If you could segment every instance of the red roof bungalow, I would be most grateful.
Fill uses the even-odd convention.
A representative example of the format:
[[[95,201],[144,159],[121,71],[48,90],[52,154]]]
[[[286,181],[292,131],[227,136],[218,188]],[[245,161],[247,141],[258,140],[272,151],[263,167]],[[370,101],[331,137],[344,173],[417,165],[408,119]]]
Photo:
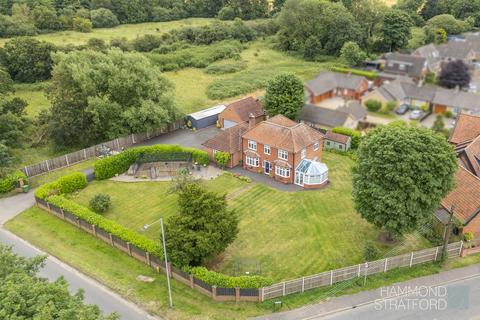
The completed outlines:
[[[252,117],[255,124],[265,120],[265,111],[262,105],[259,100],[252,97],[247,97],[247,98],[234,102],[230,104],[220,113],[218,118],[219,122],[221,128],[230,128],[236,125],[244,122],[248,122]]]
[[[250,171],[269,175],[278,181],[288,184],[294,183],[305,188],[317,188],[326,185],[328,181],[328,169],[326,165],[321,163],[323,142],[324,137],[322,133],[302,123],[297,123],[281,115],[276,116],[263,122],[248,130],[242,137],[243,161],[243,168]]]

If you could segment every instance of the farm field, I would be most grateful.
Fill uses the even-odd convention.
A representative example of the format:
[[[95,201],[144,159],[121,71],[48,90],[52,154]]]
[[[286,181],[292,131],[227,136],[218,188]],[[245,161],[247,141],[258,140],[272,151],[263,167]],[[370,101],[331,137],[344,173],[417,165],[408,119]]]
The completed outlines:
[[[135,24],[125,24],[110,28],[103,28],[93,29],[92,32],[86,33],[71,31],[65,31],[38,35],[34,37],[40,40],[50,42],[57,45],[62,45],[62,46],[70,44],[77,45],[85,44],[91,38],[97,38],[105,40],[107,42],[114,38],[121,38],[132,39],[147,34],[161,34],[171,30],[187,26],[198,26],[208,24],[214,20],[210,18],[190,18],[181,20],[164,22],[158,22]],[[8,38],[0,38],[0,46],[3,46],[8,40]]]
[[[349,157],[333,153],[325,152],[324,160],[330,168],[330,186],[323,190],[312,191],[282,192],[260,184],[248,184],[228,175],[224,175],[214,180],[205,182],[208,189],[218,192],[225,192],[230,195],[229,204],[240,216],[239,235],[235,241],[222,256],[216,258],[209,263],[209,267],[232,275],[242,274],[246,272],[263,274],[278,280],[288,279],[362,262],[364,246],[368,243],[375,244],[384,257],[430,246],[428,242],[418,235],[410,235],[394,246],[386,246],[378,242],[379,231],[358,216],[355,212],[351,198],[351,190],[352,186],[350,170],[353,162]],[[108,193],[112,199],[112,206],[106,214],[108,218],[115,220],[136,231],[141,230],[142,226],[156,221],[161,217],[167,218],[176,212],[176,195],[168,193],[170,183],[162,182],[149,182],[127,183],[108,181],[96,181],[72,197],[81,204],[88,206],[88,201],[98,192]],[[160,233],[158,223],[147,230],[146,235],[154,239],[159,239]]]

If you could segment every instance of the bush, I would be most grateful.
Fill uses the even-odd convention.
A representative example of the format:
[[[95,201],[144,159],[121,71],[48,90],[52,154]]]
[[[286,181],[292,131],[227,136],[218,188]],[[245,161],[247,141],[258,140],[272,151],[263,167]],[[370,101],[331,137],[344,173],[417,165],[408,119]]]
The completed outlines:
[[[259,288],[271,285],[274,282],[269,278],[258,276],[244,276],[234,277],[212,271],[210,271],[204,267],[195,267],[187,270],[196,277],[206,283],[210,285],[214,285],[218,287],[229,288],[233,288],[237,287],[242,288]]]
[[[27,177],[22,171],[18,170],[14,170],[13,172],[7,173],[4,177],[0,177],[0,194],[9,192],[14,189],[15,189],[17,183],[20,178],[24,179],[25,183],[29,183]]]
[[[353,149],[357,149],[360,143],[361,139],[361,133],[358,131],[353,129],[341,127],[336,127],[331,130],[335,133],[343,134],[351,137],[351,148]]]
[[[218,19],[223,20],[234,20],[235,18],[235,10],[230,6],[224,6],[218,13]]]
[[[464,240],[467,242],[471,242],[474,238],[474,234],[471,232],[466,232],[464,235]]]
[[[221,64],[213,64],[208,66],[204,71],[205,73],[210,74],[223,74],[234,73],[242,70],[246,68],[246,63],[242,62],[235,63]]]
[[[223,169],[228,163],[230,159],[230,154],[227,152],[221,152],[219,151],[215,153],[214,156],[215,161],[219,167]]]
[[[371,244],[367,244],[364,249],[364,257],[366,261],[372,261],[376,259],[377,259],[379,253],[378,252],[377,248]]]
[[[90,11],[91,19],[93,27],[98,28],[108,28],[113,27],[119,25],[119,23],[118,19],[114,13],[110,10],[105,8],[98,8],[100,9],[92,10]]]
[[[396,109],[398,104],[397,101],[389,101],[386,105],[386,109],[388,112],[392,112]]]
[[[88,19],[83,18],[79,17],[75,17],[74,19],[73,17],[73,30],[76,31],[80,32],[87,33],[92,31],[92,22]]]
[[[373,80],[377,78],[378,76],[376,72],[367,71],[355,69],[339,67],[331,67],[330,70],[334,72],[345,73],[350,73],[354,75],[363,76],[371,80]]]
[[[99,193],[92,197],[89,203],[90,207],[94,212],[98,213],[102,213],[106,212],[109,208],[111,204],[111,200],[109,195],[103,193]]]
[[[176,145],[156,145],[152,146],[132,148],[128,149],[116,155],[101,159],[95,162],[94,167],[96,179],[100,180],[107,179],[127,171],[130,165],[134,164],[140,155],[145,154],[170,153],[173,152],[188,152],[192,154],[193,161],[203,165],[209,164],[209,160],[207,152],[193,148],[186,148]]]
[[[453,114],[452,111],[448,110],[447,109],[444,113],[445,117],[448,118],[452,118]]]
[[[52,195],[57,194],[68,194],[86,187],[88,183],[85,175],[79,172],[75,172],[64,176],[53,182],[45,184],[39,187],[35,192],[35,196],[41,199],[45,199]]]
[[[370,99],[366,101],[365,104],[368,110],[368,111],[375,112],[379,111],[381,109],[382,105],[381,101]]]

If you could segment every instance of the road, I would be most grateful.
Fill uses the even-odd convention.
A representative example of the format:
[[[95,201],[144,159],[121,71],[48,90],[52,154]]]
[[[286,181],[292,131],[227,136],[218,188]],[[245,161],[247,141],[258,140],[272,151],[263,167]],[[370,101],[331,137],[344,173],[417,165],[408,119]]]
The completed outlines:
[[[79,289],[84,289],[85,303],[98,305],[105,314],[109,314],[113,312],[117,312],[122,320],[135,320],[158,319],[149,315],[134,304],[124,299],[98,282],[51,256],[48,256],[44,267],[39,271],[39,275],[53,281],[62,276],[68,281],[72,294]],[[7,245],[12,245],[14,252],[22,256],[29,257],[42,254],[48,255],[10,232],[1,227],[5,222],[29,207],[33,205],[33,191],[29,193],[16,195],[12,197],[0,199],[0,243]]]
[[[448,284],[444,286],[434,287],[427,290],[420,290],[414,293],[396,298],[379,301],[363,306],[329,316],[323,317],[311,317],[307,319],[344,320],[394,320],[398,319],[407,320],[425,320],[476,319],[480,319],[480,276]],[[411,288],[412,293],[416,288]],[[389,294],[386,290],[384,294]]]

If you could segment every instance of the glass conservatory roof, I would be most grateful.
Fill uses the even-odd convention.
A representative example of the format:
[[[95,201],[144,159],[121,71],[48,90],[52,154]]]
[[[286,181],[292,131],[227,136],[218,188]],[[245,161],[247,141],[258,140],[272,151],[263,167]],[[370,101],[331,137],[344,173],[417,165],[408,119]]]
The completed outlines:
[[[306,175],[320,175],[325,173],[328,172],[328,168],[325,164],[320,162],[307,159],[303,159],[297,167],[296,170],[297,172],[301,172],[305,174]]]

